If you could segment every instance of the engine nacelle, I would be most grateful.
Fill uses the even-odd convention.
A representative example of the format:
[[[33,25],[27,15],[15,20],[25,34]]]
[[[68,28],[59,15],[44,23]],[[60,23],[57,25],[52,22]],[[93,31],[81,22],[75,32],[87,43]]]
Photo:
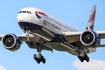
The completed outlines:
[[[92,31],[86,31],[82,33],[80,37],[80,40],[82,44],[86,46],[95,45],[99,45],[100,43],[100,38],[96,32]]]
[[[2,39],[2,43],[3,47],[11,51],[15,51],[19,49],[21,45],[21,42],[19,38],[14,34],[9,34],[5,35]]]

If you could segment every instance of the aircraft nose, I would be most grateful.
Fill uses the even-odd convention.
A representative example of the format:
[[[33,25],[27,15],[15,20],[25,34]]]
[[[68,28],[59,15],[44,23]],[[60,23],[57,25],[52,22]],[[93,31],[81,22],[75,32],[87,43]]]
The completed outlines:
[[[17,17],[17,21],[20,22],[24,22],[25,20],[25,16],[21,14],[18,14]]]
[[[32,16],[22,13],[21,13],[17,15],[17,21],[20,22],[32,22]]]

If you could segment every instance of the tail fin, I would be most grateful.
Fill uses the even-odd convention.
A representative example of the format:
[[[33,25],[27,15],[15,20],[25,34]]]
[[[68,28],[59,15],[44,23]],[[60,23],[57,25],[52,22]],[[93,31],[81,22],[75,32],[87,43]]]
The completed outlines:
[[[94,5],[91,12],[88,22],[86,26],[86,30],[93,30],[94,28],[95,15],[96,11],[96,5]]]

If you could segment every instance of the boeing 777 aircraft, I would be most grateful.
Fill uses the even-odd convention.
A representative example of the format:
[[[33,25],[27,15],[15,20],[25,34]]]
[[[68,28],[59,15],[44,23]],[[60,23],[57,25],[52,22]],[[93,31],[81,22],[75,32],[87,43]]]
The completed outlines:
[[[96,5],[94,5],[91,12],[89,19],[87,23],[86,28],[83,32],[76,29],[70,26],[69,26],[62,22],[58,20],[38,9],[33,7],[27,7],[20,10],[17,15],[17,20],[20,27],[24,32],[26,34],[16,34],[12,33],[0,35],[0,39],[2,42],[3,47],[11,51],[15,51],[19,49],[23,41],[24,42],[30,47],[28,48],[36,49],[38,53],[38,55],[34,54],[33,58],[37,61],[38,65],[40,62],[46,63],[46,60],[42,54],[41,55],[42,50],[54,51],[53,50],[53,49],[58,51],[67,52],[78,57],[82,63],[85,59],[88,63],[89,62],[89,58],[87,54],[94,52],[95,52],[96,48],[100,47],[104,47],[105,45],[100,43],[101,39],[105,38],[105,31],[94,31],[94,25],[96,9]]]

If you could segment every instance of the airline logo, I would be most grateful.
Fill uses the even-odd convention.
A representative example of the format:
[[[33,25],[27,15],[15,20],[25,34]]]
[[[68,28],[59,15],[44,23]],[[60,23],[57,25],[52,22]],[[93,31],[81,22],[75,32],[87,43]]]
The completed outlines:
[[[43,16],[48,16],[44,13],[39,11],[36,11],[35,13],[38,18],[40,19],[42,15]]]
[[[93,22],[91,21],[95,20],[95,12],[97,11],[94,11],[91,15],[88,21],[89,22]]]
[[[88,23],[86,27],[86,30],[93,30],[94,28],[95,15],[96,11],[96,6],[94,6],[92,10],[89,18]]]

